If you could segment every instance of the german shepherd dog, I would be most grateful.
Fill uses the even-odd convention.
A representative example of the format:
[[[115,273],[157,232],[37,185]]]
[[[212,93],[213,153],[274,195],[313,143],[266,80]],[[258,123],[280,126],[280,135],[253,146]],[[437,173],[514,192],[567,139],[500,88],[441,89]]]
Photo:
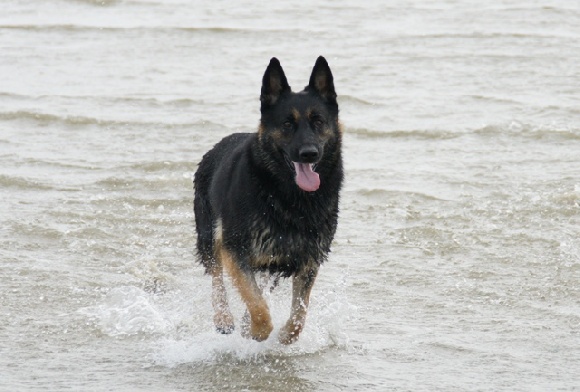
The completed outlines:
[[[274,277],[276,284],[280,277],[292,277],[292,300],[290,318],[280,332],[278,338],[283,345],[295,342],[304,327],[310,294],[320,266],[326,259],[337,227],[339,193],[343,179],[341,151],[341,130],[338,118],[338,107],[332,74],[326,60],[322,56],[317,59],[308,84],[302,92],[292,92],[279,61],[273,57],[264,73],[261,91],[261,117],[257,133],[237,133],[226,137],[205,154],[194,176],[194,207],[197,235],[197,251],[201,263],[212,278],[212,303],[214,311],[214,323],[218,332],[228,334],[234,330],[234,321],[228,305],[223,276],[223,268],[227,271],[247,308],[242,325],[242,335],[261,341],[268,338],[273,328],[269,309],[255,276],[258,271]]]

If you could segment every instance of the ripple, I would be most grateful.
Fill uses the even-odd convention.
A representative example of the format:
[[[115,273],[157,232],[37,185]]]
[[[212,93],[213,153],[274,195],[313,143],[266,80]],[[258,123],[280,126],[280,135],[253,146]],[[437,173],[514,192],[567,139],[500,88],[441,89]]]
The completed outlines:
[[[382,131],[365,128],[346,128],[346,132],[354,134],[363,137],[373,139],[408,139],[431,140],[442,140],[458,138],[465,134],[461,132],[453,132],[445,130],[388,130]]]
[[[22,177],[17,177],[4,175],[0,175],[0,186],[4,188],[13,188],[24,190],[51,190],[56,189],[46,184],[44,184],[34,180],[29,180]]]

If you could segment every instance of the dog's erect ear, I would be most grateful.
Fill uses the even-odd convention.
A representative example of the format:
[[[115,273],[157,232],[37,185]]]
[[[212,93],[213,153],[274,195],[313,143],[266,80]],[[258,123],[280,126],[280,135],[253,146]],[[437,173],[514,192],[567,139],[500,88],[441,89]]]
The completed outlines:
[[[278,59],[274,57],[271,59],[263,77],[260,100],[261,102],[262,109],[277,102],[280,96],[290,92],[291,88],[288,84],[286,77]]]
[[[333,81],[333,76],[326,60],[323,56],[319,56],[314,66],[307,89],[310,91],[315,91],[329,102],[336,104],[336,94]]]

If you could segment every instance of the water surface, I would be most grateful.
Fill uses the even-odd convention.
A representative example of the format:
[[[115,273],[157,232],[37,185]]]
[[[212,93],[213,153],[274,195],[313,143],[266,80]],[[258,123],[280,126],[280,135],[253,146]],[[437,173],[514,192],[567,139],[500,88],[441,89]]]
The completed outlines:
[[[580,126],[580,7],[571,1],[529,2],[424,1],[275,3],[186,1],[6,0],[0,18],[0,261],[0,390],[276,391],[519,391],[577,390],[580,383]],[[258,124],[260,80],[271,56],[278,56],[295,91],[303,88],[318,55],[326,56],[334,73],[345,132],[346,181],[343,193],[339,228],[330,257],[314,288],[307,326],[297,345],[282,347],[273,339],[260,343],[212,332],[209,279],[195,260],[191,178],[203,153],[228,133],[254,130]],[[290,311],[288,281],[268,298],[277,332]],[[235,316],[240,319],[244,309],[229,285]]]

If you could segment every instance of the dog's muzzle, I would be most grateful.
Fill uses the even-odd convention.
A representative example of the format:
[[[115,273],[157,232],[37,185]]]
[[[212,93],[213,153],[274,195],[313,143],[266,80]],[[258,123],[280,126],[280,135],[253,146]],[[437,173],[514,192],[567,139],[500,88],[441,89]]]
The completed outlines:
[[[298,154],[300,162],[305,163],[314,163],[318,161],[320,156],[320,154],[318,148],[314,145],[307,145],[303,146],[299,149]]]

